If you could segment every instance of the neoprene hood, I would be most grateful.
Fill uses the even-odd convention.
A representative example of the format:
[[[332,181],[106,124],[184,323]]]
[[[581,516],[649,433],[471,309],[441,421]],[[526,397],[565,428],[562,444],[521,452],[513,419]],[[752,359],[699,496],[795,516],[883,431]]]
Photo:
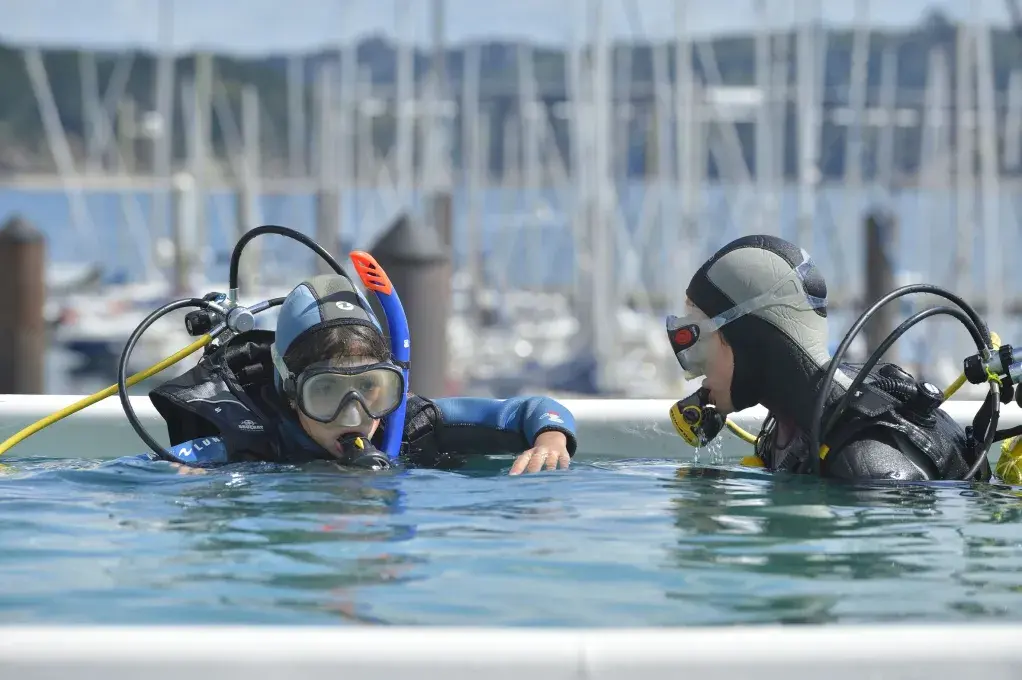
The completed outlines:
[[[735,365],[731,388],[731,398],[736,411],[762,404],[776,416],[792,421],[804,431],[808,430],[816,387],[830,358],[828,351],[828,327],[826,306],[797,308],[785,305],[771,305],[750,312],[723,326],[719,331],[733,351]],[[777,237],[766,235],[751,235],[734,240],[717,251],[693,276],[686,291],[688,297],[703,313],[712,318],[768,291],[785,277],[790,277],[805,296],[826,299],[826,284],[818,269],[812,263],[802,276],[793,276],[793,271],[805,262],[803,251],[796,245]]]

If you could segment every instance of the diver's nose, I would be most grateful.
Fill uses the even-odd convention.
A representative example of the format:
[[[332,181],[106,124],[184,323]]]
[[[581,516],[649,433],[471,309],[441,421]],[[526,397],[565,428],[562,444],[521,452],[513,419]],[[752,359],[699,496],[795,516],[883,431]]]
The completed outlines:
[[[337,419],[336,424],[342,427],[359,427],[363,422],[363,414],[359,404],[355,401],[350,401],[342,410]]]

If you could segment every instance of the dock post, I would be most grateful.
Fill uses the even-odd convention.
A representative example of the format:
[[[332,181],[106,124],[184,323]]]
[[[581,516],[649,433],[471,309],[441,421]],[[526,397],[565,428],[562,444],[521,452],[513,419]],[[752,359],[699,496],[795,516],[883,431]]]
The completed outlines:
[[[884,210],[874,209],[867,214],[865,225],[866,252],[865,273],[865,301],[867,307],[896,288],[895,265],[890,254],[896,251],[894,247],[897,236],[897,226],[896,217]],[[866,357],[873,353],[895,328],[898,309],[896,304],[889,304],[882,307],[864,327],[866,342]],[[896,344],[884,356],[883,361],[896,362]]]
[[[342,218],[341,205],[342,198],[337,174],[337,141],[336,108],[334,98],[335,73],[333,64],[323,64],[318,71],[316,85],[317,109],[316,127],[318,131],[316,156],[317,170],[317,186],[315,196],[315,239],[328,253],[337,258],[340,250],[340,234]],[[315,265],[317,274],[330,274],[332,270],[327,263],[320,258],[316,258]]]
[[[46,263],[46,247],[44,234],[20,216],[14,215],[0,229],[0,285],[5,292],[5,300],[0,305],[0,394],[40,394],[44,392],[44,371],[47,342],[44,312],[46,293],[45,273]]]
[[[432,197],[432,218],[435,231],[445,252],[453,265],[455,259],[453,248],[453,200],[450,192],[441,190],[436,192]]]
[[[429,398],[446,396],[447,388],[448,349],[447,328],[451,305],[451,264],[445,247],[429,219],[416,225],[402,214],[374,245],[371,252],[387,273],[401,299],[408,319],[411,345],[410,391]]]

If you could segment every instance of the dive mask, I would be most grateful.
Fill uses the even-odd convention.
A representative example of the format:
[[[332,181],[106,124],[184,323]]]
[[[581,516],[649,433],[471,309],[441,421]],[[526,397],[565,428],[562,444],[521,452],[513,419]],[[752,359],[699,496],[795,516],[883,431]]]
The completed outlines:
[[[326,424],[340,420],[339,424],[348,427],[359,427],[362,423],[360,411],[371,419],[381,419],[395,410],[400,404],[405,391],[404,376],[399,368],[389,363],[378,363],[373,365],[344,368],[327,365],[313,365],[305,369],[297,378],[295,389],[295,399],[298,407],[306,416],[315,421]]]
[[[827,299],[808,295],[805,291],[805,280],[813,265],[808,253],[802,249],[803,262],[776,282],[768,291],[745,301],[711,318],[699,313],[682,316],[668,316],[666,320],[667,335],[673,351],[686,379],[693,379],[706,373],[709,344],[705,341],[710,335],[729,323],[750,313],[774,306],[784,306],[800,311],[806,311],[826,308]]]
[[[709,400],[709,389],[701,388],[691,395],[675,403],[670,410],[671,421],[679,435],[690,445],[694,447],[700,447],[704,446],[714,439],[724,427],[725,418]]]

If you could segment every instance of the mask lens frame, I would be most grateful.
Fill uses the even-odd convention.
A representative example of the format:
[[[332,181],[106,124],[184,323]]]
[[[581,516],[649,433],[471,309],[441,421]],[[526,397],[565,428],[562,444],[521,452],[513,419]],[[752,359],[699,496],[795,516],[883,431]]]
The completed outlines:
[[[395,365],[385,362],[360,367],[344,368],[329,366],[312,366],[303,371],[297,378],[296,391],[296,404],[303,414],[317,422],[328,424],[336,420],[350,401],[356,400],[371,419],[382,419],[398,408],[405,392],[404,373]]]

